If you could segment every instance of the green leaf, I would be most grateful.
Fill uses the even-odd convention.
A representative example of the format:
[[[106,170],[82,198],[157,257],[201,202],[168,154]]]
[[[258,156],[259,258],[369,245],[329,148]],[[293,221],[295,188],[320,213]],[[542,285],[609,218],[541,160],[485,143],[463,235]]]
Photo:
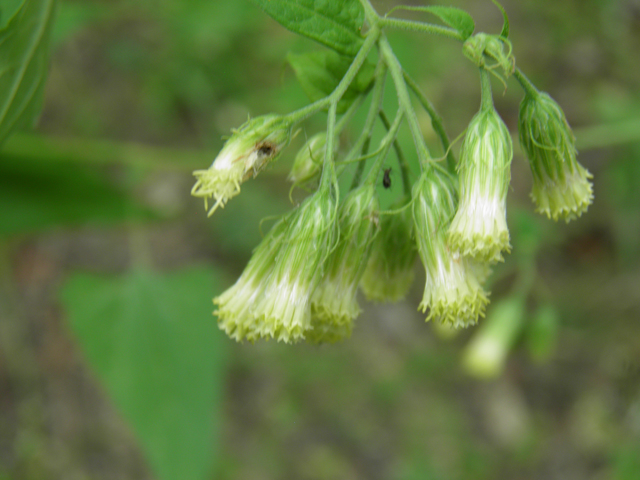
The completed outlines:
[[[287,58],[304,90],[312,102],[319,100],[332,93],[344,76],[352,62],[353,58],[338,54],[332,51],[324,50],[300,54],[288,53]],[[343,113],[357,96],[367,91],[372,85],[375,68],[370,62],[365,62],[339,103],[338,108],[338,113]]]
[[[400,9],[404,10],[430,13],[438,17],[446,24],[460,33],[464,41],[471,36],[475,28],[475,24],[471,15],[464,10],[455,7],[437,6],[418,6],[414,7],[408,6],[399,6],[391,10],[392,11]]]
[[[340,1],[328,0],[252,0],[265,12],[286,28],[293,32],[310,38],[340,53],[347,55],[356,55],[363,42],[360,30],[364,20],[364,11],[358,0],[344,0]]]
[[[509,34],[509,30],[510,30],[508,17],[506,12],[503,6],[496,0],[492,0],[492,1],[500,10],[503,16],[503,27],[500,36],[505,37],[503,38],[508,38]]]
[[[224,336],[216,329],[210,298],[219,290],[220,280],[209,269],[193,268],[166,275],[148,271],[134,271],[121,278],[110,278],[78,273],[67,280],[61,292],[61,299],[68,315],[69,324],[88,362],[103,382],[118,409],[131,425],[154,472],[160,480],[203,480],[210,475],[218,445],[214,440],[220,417],[225,350]]]
[[[55,0],[25,0],[23,4],[0,33],[0,145],[13,129],[30,127],[40,112],[49,57],[49,42],[53,18]],[[13,0],[10,5],[16,6]]]
[[[4,5],[0,5],[0,30],[3,30],[24,4],[26,0],[3,0]]]
[[[27,232],[35,232],[62,225],[80,225],[88,222],[95,223],[111,223],[133,218],[152,218],[151,212],[134,202],[123,192],[105,181],[104,177],[89,169],[77,165],[27,161],[20,157],[7,156],[0,153],[0,236],[12,235]]]

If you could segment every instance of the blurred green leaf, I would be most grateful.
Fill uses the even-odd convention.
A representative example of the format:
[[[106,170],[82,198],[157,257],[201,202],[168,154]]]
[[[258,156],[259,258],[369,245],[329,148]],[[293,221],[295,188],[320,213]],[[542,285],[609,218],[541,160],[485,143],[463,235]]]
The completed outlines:
[[[24,4],[26,0],[3,0],[4,5],[0,6],[0,30],[3,30]]]
[[[325,0],[253,0],[266,13],[286,28],[293,32],[310,38],[340,53],[347,55],[355,55],[358,51],[363,42],[360,30],[364,20],[364,10],[358,0],[329,1]]]
[[[211,471],[218,446],[213,436],[216,432],[222,391],[224,351],[223,335],[217,333],[210,298],[217,292],[220,279],[213,270],[192,267],[169,275],[144,270],[134,271],[121,278],[111,278],[75,273],[63,286],[61,298],[68,315],[69,324],[90,364],[104,383],[115,403],[134,430],[156,475],[162,480],[204,480]]]
[[[552,304],[540,306],[530,320],[526,334],[526,341],[529,352],[533,359],[537,361],[543,361],[548,360],[553,353],[558,339],[559,321],[559,314],[556,308]]]
[[[12,235],[25,232],[34,232],[62,225],[77,225],[85,223],[108,223],[134,218],[152,218],[152,213],[132,200],[122,191],[108,183],[103,177],[89,169],[70,164],[46,163],[23,161],[21,157],[3,156],[0,152],[0,235]]]
[[[49,57],[49,44],[55,0],[27,0],[0,33],[0,146],[12,129],[30,127],[40,112]],[[15,0],[10,5],[15,6]]]
[[[329,95],[335,89],[346,73],[352,62],[352,58],[326,50],[299,54],[288,53],[287,59],[294,71],[303,89],[311,101],[319,100]],[[338,113],[344,113],[356,97],[369,89],[372,83],[375,67],[369,62],[365,62],[359,71],[356,77],[347,90],[338,105]]]

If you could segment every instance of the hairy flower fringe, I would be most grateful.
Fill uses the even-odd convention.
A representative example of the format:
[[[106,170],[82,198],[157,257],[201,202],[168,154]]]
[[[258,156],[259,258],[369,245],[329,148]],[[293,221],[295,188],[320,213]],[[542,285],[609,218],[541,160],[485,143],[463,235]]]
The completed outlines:
[[[506,127],[495,110],[491,108],[481,110],[471,121],[463,144],[459,166],[460,204],[448,232],[448,241],[450,246],[464,256],[470,256],[481,262],[494,262],[503,260],[502,251],[510,252],[509,233],[506,221],[506,197],[510,180],[510,165],[513,154],[511,138]]]
[[[361,312],[356,296],[357,288],[368,259],[372,243],[378,231],[377,213],[379,206],[374,186],[366,185],[351,192],[340,207],[339,221],[340,237],[336,247],[330,256],[325,274],[312,298],[313,328],[315,341],[335,341],[340,339],[339,334],[350,334],[353,321]]]
[[[322,276],[327,253],[332,250],[335,240],[335,224],[336,204],[329,186],[320,190],[306,200],[295,210],[282,219],[262,242],[254,254],[249,264],[236,284],[213,301],[219,306],[217,312],[220,327],[231,337],[239,341],[245,339],[253,341],[259,338],[272,338],[289,343],[303,340],[311,327],[310,299]]]
[[[456,193],[448,174],[435,168],[425,172],[413,189],[413,212],[418,250],[426,271],[426,280],[424,292],[419,308],[423,312],[430,310],[426,320],[436,319],[449,324],[456,328],[466,327],[477,323],[479,317],[483,316],[488,300],[487,296],[469,264],[468,260],[462,257],[456,252],[451,252],[446,243],[446,231],[455,210]]]
[[[205,170],[199,170],[192,172],[197,179],[190,193],[194,196],[203,198],[210,217],[218,207],[223,207],[232,198],[240,192],[240,184],[249,178],[254,177],[279,155],[283,148],[289,143],[291,136],[291,121],[284,117],[272,114],[249,120],[228,139],[223,148],[210,167]],[[208,199],[213,197],[214,203],[209,210]]]
[[[592,176],[576,159],[575,139],[562,110],[548,94],[541,92],[536,95],[527,94],[520,105],[519,130],[520,142],[529,160],[534,180],[531,197],[536,205],[536,211],[556,221],[561,218],[568,222],[581,216],[593,201],[593,187],[589,180]]]
[[[374,240],[366,267],[360,282],[360,287],[367,299],[379,302],[397,302],[405,297],[414,281],[417,252],[413,238],[413,222],[411,208],[405,208],[401,212],[391,215],[383,215],[380,220],[380,232]],[[392,211],[408,206],[409,198],[403,198],[391,206]]]

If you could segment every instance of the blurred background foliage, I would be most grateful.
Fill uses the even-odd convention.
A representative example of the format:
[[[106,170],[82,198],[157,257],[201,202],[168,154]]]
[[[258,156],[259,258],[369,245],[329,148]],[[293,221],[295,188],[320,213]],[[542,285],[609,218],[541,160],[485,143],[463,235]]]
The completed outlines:
[[[531,182],[527,164],[517,151],[508,211],[514,251],[494,274],[489,319],[525,276],[536,277],[521,318],[509,324],[510,353],[489,378],[478,379],[464,366],[471,344],[483,326],[453,335],[426,323],[416,310],[422,290],[420,274],[408,299],[395,305],[366,305],[350,341],[326,346],[233,343],[215,328],[210,298],[234,282],[260,238],[259,220],[291,209],[285,177],[290,161],[306,137],[324,128],[322,114],[307,123],[281,160],[209,220],[199,199],[190,198],[191,170],[209,166],[227,133],[252,114],[286,113],[307,103],[285,56],[321,48],[286,31],[248,0],[59,0],[52,36],[52,55],[42,115],[35,131],[13,134],[0,150],[0,479],[330,479],[636,479],[640,477],[640,188],[640,2],[636,0],[505,0],[518,66],[562,105],[582,147],[580,161],[594,174],[595,202],[579,221],[558,225],[536,215],[528,198]],[[479,87],[476,69],[462,57],[458,43],[417,34],[392,32],[388,36],[400,60],[438,108],[452,137],[459,135],[479,106]],[[499,32],[500,12],[488,1],[457,0],[451,3],[472,13],[479,31]],[[516,132],[520,90],[513,81],[503,96],[496,85],[496,106],[512,132]],[[421,117],[426,140],[438,150],[427,116]],[[398,177],[383,201],[388,202],[400,192]],[[379,12],[390,10],[395,1],[373,1]],[[399,138],[410,157],[410,135],[403,129]],[[344,146],[358,134],[354,128],[343,133]],[[395,105],[391,89],[384,102]]]

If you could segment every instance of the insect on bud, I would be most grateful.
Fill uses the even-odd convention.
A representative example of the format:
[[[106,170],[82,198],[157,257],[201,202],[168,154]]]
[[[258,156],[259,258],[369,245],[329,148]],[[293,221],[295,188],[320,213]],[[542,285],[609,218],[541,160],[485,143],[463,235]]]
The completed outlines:
[[[206,170],[198,170],[193,172],[196,182],[192,189],[191,194],[197,197],[203,197],[210,217],[218,207],[224,207],[228,200],[240,193],[240,184],[249,178],[254,177],[272,161],[276,159],[284,148],[289,144],[291,137],[292,121],[286,117],[270,114],[249,120],[233,133],[227,141],[211,166]],[[212,196],[215,204],[208,210],[208,200]]]
[[[528,158],[533,176],[533,185],[531,196],[537,207],[536,211],[556,220],[562,218],[567,222],[582,215],[593,201],[593,187],[589,180],[592,176],[576,159],[575,139],[562,110],[548,94],[541,92],[537,95],[527,94],[520,105],[519,120],[519,131],[520,143]]]
[[[495,109],[491,108],[481,110],[470,122],[461,152],[461,159],[458,167],[460,190],[460,204],[448,232],[449,245],[462,255],[474,257],[477,261],[486,262],[502,261],[502,251],[510,252],[509,233],[506,221],[506,198],[510,180],[510,165],[513,154],[510,134]]]
[[[345,199],[339,210],[339,221],[340,237],[336,247],[328,259],[323,278],[312,298],[312,317],[313,329],[307,334],[307,338],[317,342],[335,342],[349,336],[353,326],[353,321],[361,311],[356,298],[357,288],[367,263],[373,240],[379,231],[377,214],[379,207],[374,185],[365,185],[351,192]]]
[[[469,260],[450,250],[446,240],[447,227],[453,216],[457,199],[455,189],[448,174],[435,168],[424,172],[421,178],[413,188],[413,214],[417,247],[426,272],[426,282],[422,301],[418,309],[424,312],[429,309],[427,320],[436,319],[448,323],[456,328],[466,327],[477,323],[479,317],[483,316],[488,300],[487,296],[469,264]]]

